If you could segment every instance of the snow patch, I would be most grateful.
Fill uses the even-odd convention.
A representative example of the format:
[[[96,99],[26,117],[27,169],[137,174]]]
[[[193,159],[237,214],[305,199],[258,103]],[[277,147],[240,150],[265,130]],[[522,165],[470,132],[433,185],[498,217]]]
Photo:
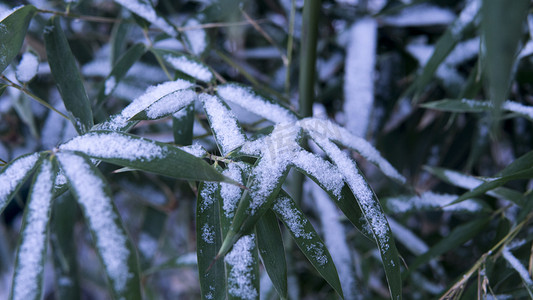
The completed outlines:
[[[386,202],[387,208],[395,213],[405,213],[411,211],[418,211],[426,209],[439,209],[441,208],[446,211],[461,211],[476,212],[482,209],[481,205],[471,200],[462,201],[462,202],[448,206],[447,205],[451,203],[459,197],[457,195],[443,194],[439,194],[428,191],[420,195],[420,196],[388,198]]]
[[[156,12],[152,6],[149,1],[139,0],[114,0],[118,3],[139,16],[145,19],[171,36],[176,38],[177,34],[175,29],[171,26],[161,17],[157,16]]]
[[[426,26],[447,25],[453,22],[456,16],[451,10],[441,8],[437,6],[426,4],[416,5],[407,7],[397,14],[384,17],[381,21],[387,25],[399,27],[420,26]]]
[[[114,89],[115,89],[116,85],[116,80],[114,76],[110,76],[105,82],[105,89],[104,93],[106,96],[111,94]]]
[[[205,30],[201,28],[193,28],[198,26],[202,24],[195,19],[190,19],[185,23],[185,27],[189,27],[192,29],[187,29],[183,32],[188,43],[191,53],[198,56],[202,54],[205,50],[207,46],[207,36]]]
[[[0,185],[0,212],[7,203],[8,196],[12,193],[20,182],[35,165],[40,156],[37,152],[33,154],[29,155],[18,158],[5,167],[0,174],[0,182],[3,182]]]
[[[302,215],[300,211],[294,207],[294,204],[290,198],[286,197],[278,197],[273,207],[274,211],[283,217],[284,222],[293,235],[298,238],[308,239],[312,239],[312,235],[311,232],[305,232],[305,226],[308,222],[306,217]]]
[[[35,77],[38,71],[39,64],[39,60],[38,56],[31,52],[27,52],[23,54],[23,55],[21,60],[16,69],[16,76],[19,81],[23,83],[28,82]]]
[[[256,299],[258,296],[258,292],[253,283],[253,273],[254,260],[252,251],[255,251],[255,235],[252,234],[241,237],[234,245],[231,251],[225,256],[224,260],[231,268],[228,275],[228,293],[233,296],[242,299]]]
[[[234,215],[238,203],[241,198],[243,190],[239,187],[233,184],[224,183],[220,183],[221,188],[220,193],[223,200],[223,210],[226,217],[231,219]],[[232,179],[241,184],[243,184],[242,177],[242,169],[244,168],[241,164],[237,163],[232,163],[221,173],[225,176]]]

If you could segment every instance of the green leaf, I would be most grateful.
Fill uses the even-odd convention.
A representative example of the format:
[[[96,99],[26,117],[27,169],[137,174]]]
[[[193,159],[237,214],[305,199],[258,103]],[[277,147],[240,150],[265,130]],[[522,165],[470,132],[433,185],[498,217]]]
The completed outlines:
[[[2,73],[16,56],[21,48],[26,35],[27,29],[31,20],[35,14],[37,10],[33,5],[26,5],[16,10],[0,22],[0,73]]]
[[[172,123],[174,142],[175,144],[183,146],[187,145],[191,145],[193,140],[194,114],[194,103],[191,103],[179,111],[173,114]]]
[[[66,108],[70,115],[71,121],[79,134],[84,134],[92,128],[93,124],[93,116],[90,103],[79,71],[75,59],[65,35],[61,27],[59,17],[54,16],[50,18],[44,31],[44,37],[48,62],[53,76]]]
[[[320,238],[311,223],[286,192],[280,191],[279,195],[275,201],[273,209],[277,216],[284,224],[289,231],[294,240],[300,249],[310,262],[320,274],[334,289],[343,298],[343,293],[336,268],[325,244]]]
[[[287,284],[287,268],[282,238],[278,222],[274,213],[269,209],[259,220],[256,226],[257,241],[258,247],[265,269],[281,299],[287,299],[288,295]]]
[[[117,210],[111,198],[111,193],[107,183],[97,168],[90,162],[89,158],[84,155],[69,153],[57,153],[57,158],[74,195],[78,200],[94,241],[95,248],[104,268],[114,299],[130,299],[134,300],[141,299],[141,294],[139,270],[139,265],[136,250],[123,225]]]
[[[197,99],[197,93],[192,89],[181,89],[183,90],[178,90],[154,102],[147,107],[143,110],[131,118],[130,120],[153,120],[162,118],[170,115],[182,109],[192,103]]]
[[[226,276],[225,272],[224,261],[220,259],[215,260],[218,250],[221,246],[222,242],[222,236],[220,222],[220,216],[219,201],[220,197],[218,184],[205,182],[199,185],[197,202],[196,217],[196,234],[198,262],[198,268],[202,299],[224,299],[226,295]]]
[[[228,300],[240,299],[243,300],[252,299],[259,300],[259,277],[257,248],[255,238],[255,234],[243,235],[239,240],[237,240],[232,249],[224,258],[227,268],[227,284]]]
[[[500,108],[502,104],[507,97],[509,87],[514,76],[514,67],[520,41],[523,35],[523,26],[526,19],[530,2],[529,0],[516,0],[511,2],[502,0],[493,0],[491,1],[482,1],[482,23],[481,30],[484,43],[485,54],[482,58],[486,69],[486,74],[488,81],[488,91],[491,101],[494,105],[493,115],[496,120],[500,113]]]
[[[98,93],[97,99],[97,103],[102,102],[105,98],[107,96],[111,95],[114,90],[119,83],[124,77],[128,71],[142,56],[146,51],[146,47],[143,43],[138,43],[131,47],[128,51],[121,55],[117,62],[115,63],[111,72],[106,78]]]
[[[210,68],[206,65],[200,61],[187,55],[179,53],[174,51],[158,49],[152,49],[151,51],[157,56],[162,57],[164,61],[168,64],[174,69],[183,73],[197,80],[204,82],[212,82],[215,78]]]
[[[122,57],[127,45],[127,41],[128,35],[132,26],[131,23],[122,21],[116,23],[111,34],[111,63],[114,67],[121,56]]]
[[[0,215],[14,196],[28,177],[35,169],[42,157],[41,153],[34,153],[21,156],[7,164],[0,173],[0,182],[3,182],[0,186]]]
[[[53,195],[53,189],[56,172],[52,164],[49,160],[43,160],[33,182],[29,198],[24,214],[22,224],[20,244],[18,248],[17,255],[15,262],[15,268],[10,297],[9,299],[19,299],[38,300],[42,298],[44,266],[47,251],[48,239],[48,231]]]
[[[123,133],[104,131],[93,131],[82,136],[76,137],[67,142],[58,148],[62,151],[74,151],[81,152],[90,157],[105,161],[110,163],[181,179],[204,181],[222,181],[230,183],[235,182],[221,174],[203,160],[188,153],[174,146]]]

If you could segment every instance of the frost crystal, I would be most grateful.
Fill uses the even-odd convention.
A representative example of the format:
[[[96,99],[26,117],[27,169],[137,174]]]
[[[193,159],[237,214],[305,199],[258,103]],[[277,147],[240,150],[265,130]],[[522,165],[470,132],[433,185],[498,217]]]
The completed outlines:
[[[43,270],[44,257],[46,254],[47,223],[48,225],[51,206],[53,182],[52,181],[52,166],[49,160],[45,160],[42,164],[38,175],[32,189],[31,196],[27,209],[27,214],[25,218],[25,226],[22,233],[22,242],[18,251],[17,258],[17,267],[15,272],[13,292],[13,298],[18,300],[33,299],[39,294],[42,288],[39,283]]]
[[[504,248],[502,252],[503,256],[507,261],[520,276],[525,283],[529,286],[533,285],[533,281],[530,276],[528,271],[524,266],[510,251],[508,247],[504,247]]]
[[[113,158],[131,160],[152,160],[157,158],[161,158],[164,154],[164,149],[157,145],[153,142],[145,139],[131,137],[123,134],[111,132],[105,133],[99,133],[91,132],[82,136],[76,137],[60,146],[60,150],[64,150],[79,151],[91,156],[103,158]]]
[[[400,13],[395,15],[384,17],[382,21],[386,24],[399,27],[414,26],[424,26],[443,25],[447,25],[455,19],[454,13],[450,10],[441,8],[437,6],[425,4],[413,6],[404,8]]]
[[[205,94],[201,94],[199,98],[202,101],[213,131],[216,137],[218,143],[221,147],[221,151],[224,156],[241,145],[245,142],[245,137],[234,115],[218,98],[218,97]]]
[[[255,299],[258,297],[258,293],[253,284],[253,279],[252,275],[254,262],[252,251],[254,251],[255,245],[255,235],[252,234],[241,237],[234,245],[231,251],[226,255],[224,260],[231,268],[228,275],[228,293],[233,296],[242,299]]]
[[[6,204],[9,194],[12,193],[20,182],[34,166],[37,161],[39,157],[39,153],[35,153],[30,155],[21,157],[13,161],[11,164],[4,168],[0,174],[0,182],[3,184],[0,184],[0,212]]]
[[[306,251],[310,252],[313,259],[318,262],[319,265],[322,266],[328,262],[328,259],[325,253],[323,244],[319,243],[317,243],[306,246]]]
[[[311,239],[312,237],[311,232],[305,232],[304,226],[308,222],[306,218],[293,206],[292,200],[287,197],[279,197],[276,201],[273,207],[274,211],[283,217],[283,219],[286,224],[288,228],[294,236],[298,238]]]
[[[37,73],[39,65],[39,61],[38,56],[31,52],[24,53],[20,62],[16,69],[16,76],[19,81],[24,83],[30,81]]]
[[[112,279],[115,291],[123,291],[129,278],[133,275],[129,273],[128,264],[128,260],[131,253],[127,247],[127,240],[126,233],[116,223],[120,221],[113,209],[112,201],[106,193],[104,189],[104,182],[98,177],[85,159],[77,155],[66,153],[58,153],[57,157],[63,170],[78,198],[78,201],[82,207],[90,228],[94,235],[96,242],[97,249],[102,257],[103,263],[108,275]]]
[[[254,94],[250,89],[234,84],[225,84],[227,85],[218,86],[217,91],[218,95],[226,101],[232,102],[251,112],[267,119],[275,123],[292,122],[297,121],[297,117],[288,110],[277,104],[271,103],[259,96]]]
[[[201,81],[208,82],[212,80],[213,76],[211,72],[208,67],[184,56],[179,56],[167,55],[163,57],[173,68]]]

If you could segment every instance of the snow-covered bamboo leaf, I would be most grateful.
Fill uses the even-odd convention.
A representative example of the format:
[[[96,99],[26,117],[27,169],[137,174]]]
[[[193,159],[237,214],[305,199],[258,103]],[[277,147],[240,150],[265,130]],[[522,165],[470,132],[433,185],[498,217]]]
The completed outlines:
[[[421,106],[426,108],[438,110],[442,111],[464,113],[468,112],[477,113],[489,111],[489,112],[493,110],[494,106],[492,102],[467,99],[456,100],[454,99],[445,99],[437,101],[422,104]],[[507,111],[518,114],[533,120],[533,107],[521,104],[513,101],[508,100],[503,102],[501,109]]]
[[[287,284],[287,268],[282,238],[278,222],[274,213],[269,209],[259,220],[256,225],[256,229],[258,249],[262,259],[263,264],[277,292],[281,299],[287,299],[288,295]]]
[[[194,103],[191,103],[179,111],[173,114],[172,121],[172,127],[174,139],[175,144],[184,146],[187,145],[191,145],[193,140],[194,114]]]
[[[101,87],[98,93],[97,100],[98,104],[105,99],[104,98],[112,94],[116,87],[119,83],[124,77],[128,71],[142,56],[146,51],[146,47],[143,43],[138,43],[133,46],[126,52],[121,56],[113,67],[110,73],[106,78],[104,83]]]
[[[99,171],[86,156],[72,153],[57,153],[57,158],[74,195],[78,200],[94,241],[95,247],[104,268],[113,296],[117,299],[141,299],[139,265],[136,251],[124,227],[111,197],[110,189]]]
[[[221,174],[203,160],[176,147],[168,144],[154,141],[124,133],[104,131],[94,131],[87,134],[72,139],[59,147],[62,152],[67,151],[74,151],[81,152],[92,158],[136,169],[152,172],[163,175],[182,179],[204,181],[222,181],[231,183],[235,183]]]
[[[332,161],[338,168],[344,179],[350,188],[363,215],[369,225],[371,231],[377,243],[381,256],[387,278],[392,299],[400,299],[402,287],[400,270],[399,255],[395,245],[393,236],[384,213],[377,198],[363,176],[358,169],[354,161],[349,158],[347,154],[341,151],[335,144],[331,142],[325,137],[315,133],[310,132],[312,139],[322,148]],[[355,203],[350,205],[357,205]]]
[[[245,142],[246,138],[236,118],[228,106],[224,103],[216,96],[205,94],[201,94],[199,98],[203,105],[212,130],[223,157],[227,155],[232,151],[241,146]]]
[[[158,100],[154,102],[145,109],[134,116],[129,120],[153,120],[165,117],[170,115],[184,108],[196,100],[197,96],[196,92],[192,89],[181,89],[183,90],[178,90],[169,95]]]
[[[277,216],[285,225],[298,246],[310,262],[327,282],[331,285],[338,294],[343,298],[343,294],[337,270],[329,252],[325,244],[320,238],[310,222],[300,209],[297,206],[287,193],[281,191],[274,204],[273,209]]]
[[[499,116],[502,103],[507,99],[508,90],[514,75],[515,63],[517,51],[523,35],[523,26],[526,20],[530,1],[526,0],[516,0],[511,2],[503,1],[483,1],[481,10],[482,18],[481,34],[485,45],[483,58],[488,84],[488,92],[491,101],[494,105],[493,116],[495,117]]]
[[[227,292],[229,300],[259,300],[259,271],[258,266],[259,264],[257,252],[256,240],[255,234],[248,234],[250,235],[245,235],[236,241],[231,251],[225,256],[224,261],[227,267]]]
[[[370,143],[363,138],[354,135],[344,128],[330,121],[317,118],[307,118],[299,121],[300,126],[305,130],[310,133],[311,138],[315,137],[323,139],[324,138],[335,141],[346,147],[351,149],[359,153],[369,161],[379,167],[382,172],[389,177],[401,183],[405,183],[405,178],[385,159],[381,155],[378,150],[373,147]]]
[[[212,72],[209,67],[198,60],[191,57],[187,55],[179,53],[174,51],[158,49],[152,49],[155,55],[162,57],[172,68],[185,74],[197,80],[204,82],[210,82],[214,80],[214,76]]]
[[[46,159],[42,161],[34,180],[23,218],[23,223],[21,231],[21,241],[17,253],[15,264],[15,269],[11,291],[10,300],[37,300],[42,299],[44,266],[48,241],[48,229],[50,221],[50,215],[53,196],[53,190],[55,175],[51,161]]]
[[[27,5],[22,7],[17,7],[6,17],[0,20],[0,72],[1,74],[17,55],[23,44],[29,24],[37,9],[31,5]]]
[[[71,121],[79,134],[84,134],[92,128],[93,124],[93,116],[90,102],[86,92],[84,86],[75,58],[70,48],[69,44],[60,24],[60,18],[54,15],[48,22],[44,32],[44,37],[46,48],[46,52],[50,69],[63,100],[65,107],[70,114]]]
[[[263,97],[254,92],[251,88],[235,83],[228,83],[230,84],[219,85],[217,88],[217,94],[225,101],[234,103],[247,110],[248,111],[260,116],[275,123],[279,123],[294,122],[298,119],[295,113],[279,104]]]
[[[526,268],[520,261],[520,260],[513,255],[510,250],[508,246],[504,246],[502,253],[503,257],[520,276],[528,292],[530,297],[533,297],[533,281],[529,272]]]
[[[179,79],[178,80],[165,82],[147,89],[146,92],[134,100],[118,114],[113,116],[107,121],[96,126],[99,130],[127,131],[132,128],[139,121],[131,120],[134,116],[140,113],[155,102],[167,98],[174,99],[174,92],[181,90],[190,88],[194,85],[191,82]]]
[[[218,250],[221,246],[222,242],[222,235],[220,223],[220,198],[219,187],[217,183],[204,182],[199,185],[196,214],[197,260],[202,299],[224,299],[226,295],[226,273],[223,259],[214,260]]]
[[[220,183],[220,192],[222,203],[220,207],[221,211],[221,222],[220,222],[222,230],[223,236],[227,234],[234,218],[236,211],[244,191],[244,190],[235,185],[224,183]],[[237,162],[228,164],[227,168],[222,171],[222,174],[235,181],[241,184],[244,184],[246,180],[246,175],[251,167],[245,163]]]
[[[205,29],[201,28],[201,23],[197,19],[191,18],[184,24],[183,38],[185,41],[190,52],[196,56],[200,56],[206,51],[208,43],[208,36]]]
[[[33,171],[37,165],[39,159],[42,159],[42,155],[38,153],[33,153],[22,156],[14,160],[5,166],[0,173],[0,194],[0,215],[13,197],[24,182]]]
[[[150,1],[148,0],[113,0],[118,3],[132,12],[149,22],[153,25],[157,27],[167,34],[173,37],[177,37],[177,32],[175,28],[168,23],[164,18],[158,16]]]

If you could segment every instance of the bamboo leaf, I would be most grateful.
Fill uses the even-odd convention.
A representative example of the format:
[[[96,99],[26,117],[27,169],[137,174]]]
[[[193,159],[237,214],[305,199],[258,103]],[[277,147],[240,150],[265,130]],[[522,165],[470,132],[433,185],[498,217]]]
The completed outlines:
[[[336,268],[327,248],[316,232],[311,223],[286,192],[281,191],[274,204],[273,209],[277,216],[285,225],[298,246],[313,266],[321,275],[335,290],[341,297],[344,297]]]
[[[144,275],[148,275],[163,270],[172,269],[176,269],[186,267],[197,267],[198,263],[197,254],[196,252],[190,252],[168,260],[161,264],[151,268],[143,272]]]
[[[219,206],[219,191],[218,184],[205,182],[199,184],[196,214],[197,255],[198,267],[202,299],[224,299],[226,295],[226,276],[225,272],[224,261],[219,259],[215,260],[218,250],[221,246],[222,242],[222,236],[220,223]]]
[[[203,160],[176,147],[171,145],[146,139],[123,133],[102,131],[95,131],[72,139],[59,147],[60,151],[74,151],[81,152],[90,157],[105,161],[110,163],[181,179],[204,181],[222,181],[231,183],[235,183],[221,174]]]
[[[172,122],[174,141],[175,144],[184,146],[187,145],[191,145],[193,140],[194,114],[194,103],[191,103],[179,111],[173,114]]]
[[[152,49],[151,51],[156,55],[163,58],[163,60],[169,64],[172,68],[185,74],[197,80],[204,82],[212,82],[215,78],[210,68],[200,61],[187,55],[179,53],[174,51],[158,49]]]
[[[61,27],[59,17],[53,16],[48,22],[44,32],[44,37],[48,62],[53,76],[66,108],[70,114],[71,121],[79,134],[85,133],[91,129],[93,125],[93,116],[90,103],[74,56],[70,48],[69,44]]]
[[[21,234],[21,241],[17,253],[15,264],[15,269],[11,291],[10,300],[37,300],[42,299],[44,266],[48,241],[48,229],[53,196],[52,192],[56,173],[53,169],[52,163],[48,160],[43,160],[35,177],[31,190],[28,203],[25,210]]]
[[[274,213],[269,209],[259,220],[256,226],[257,241],[258,247],[265,269],[281,299],[287,299],[288,295],[287,284],[287,268],[284,249],[283,245],[283,241],[277,219]]]
[[[2,73],[18,54],[22,46],[30,22],[37,10],[33,5],[27,5],[17,9],[0,21],[0,73]]]
[[[110,190],[102,175],[86,156],[72,153],[57,153],[57,157],[61,167],[64,172],[73,193],[77,199],[81,207],[94,241],[95,247],[105,271],[114,299],[141,299],[139,264],[136,251],[122,223],[117,210],[110,196]]]
[[[427,103],[420,105],[423,107],[443,111],[463,113],[469,112],[478,113],[495,110],[492,102],[466,99],[457,100],[451,99],[446,99]],[[512,112],[525,117],[533,121],[533,107],[521,104],[513,101],[508,100],[503,102],[501,108],[502,110]]]
[[[159,28],[172,37],[176,37],[177,35],[175,28],[164,19],[162,17],[158,16],[150,1],[148,0],[114,0],[118,3],[150,23]]]
[[[0,186],[0,214],[1,214],[9,202],[17,192],[28,177],[35,169],[42,157],[42,155],[38,153],[23,155],[14,160],[5,166],[0,173],[0,182],[3,182]]]

